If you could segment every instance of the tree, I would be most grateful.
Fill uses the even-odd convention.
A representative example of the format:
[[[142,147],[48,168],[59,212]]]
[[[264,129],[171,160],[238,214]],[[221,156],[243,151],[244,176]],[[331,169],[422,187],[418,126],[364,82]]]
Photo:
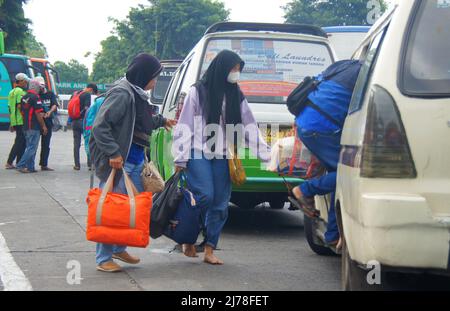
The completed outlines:
[[[290,23],[313,24],[321,27],[328,26],[361,25],[368,25],[370,20],[381,14],[387,9],[387,3],[383,0],[326,0],[293,0],[284,7],[286,23]]]
[[[0,26],[6,34],[5,38],[6,52],[24,54],[26,51],[26,41],[29,30],[30,20],[25,18],[23,6],[28,0],[0,0]]]
[[[124,74],[127,65],[136,54],[143,52],[151,53],[161,59],[183,59],[199,40],[209,26],[217,22],[228,20],[229,12],[225,8],[223,3],[215,0],[149,0],[151,7],[141,6],[131,9],[127,19],[123,21],[112,20],[115,24],[115,34],[102,42],[102,51],[97,54],[93,68],[92,80],[105,83],[112,82]]]
[[[38,41],[37,40],[33,33],[29,32],[27,35],[26,42],[26,50],[25,54],[29,56],[29,57],[38,58],[47,58],[48,56],[47,50],[44,44]]]
[[[68,64],[64,63],[65,62],[59,61],[55,62],[54,67],[59,74],[61,81],[68,82],[87,82],[89,78],[88,68],[84,65],[80,63],[77,60],[71,59]]]

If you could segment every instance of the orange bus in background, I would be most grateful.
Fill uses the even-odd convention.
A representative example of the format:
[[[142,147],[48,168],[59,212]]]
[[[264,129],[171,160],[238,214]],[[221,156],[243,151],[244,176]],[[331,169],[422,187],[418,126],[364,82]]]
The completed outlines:
[[[57,95],[58,95],[57,84],[56,86],[57,81],[59,84],[59,76],[58,72],[54,69],[49,61],[45,59],[36,58],[32,58],[30,59],[34,68],[35,74],[35,76],[43,76],[45,80],[47,89],[52,91],[53,92]]]

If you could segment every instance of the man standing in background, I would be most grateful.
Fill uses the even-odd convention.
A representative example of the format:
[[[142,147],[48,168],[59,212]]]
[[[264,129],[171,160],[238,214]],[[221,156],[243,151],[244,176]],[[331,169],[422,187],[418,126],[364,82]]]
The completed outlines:
[[[45,89],[44,92],[40,95],[44,112],[43,118],[48,131],[46,135],[41,135],[41,143],[40,166],[42,171],[55,171],[48,167],[48,161],[50,153],[50,147],[52,135],[53,123],[53,114],[57,112],[58,104],[56,96],[52,91]],[[40,82],[45,85],[45,80],[41,77],[36,77]]]
[[[28,86],[29,78],[26,74],[22,73],[18,73],[15,78],[15,88],[10,92],[8,97],[8,101],[10,116],[10,131],[16,133],[16,137],[7,161],[5,168],[8,169],[15,169],[14,160],[16,160],[16,164],[19,163],[24,152],[26,147],[26,141],[23,130],[23,119],[21,111],[21,103],[22,97],[26,94],[26,90]]]
[[[26,140],[26,149],[20,161],[17,165],[17,170],[22,173],[35,173],[35,158],[39,143],[40,134],[47,135],[47,128],[44,121],[42,103],[40,96],[45,88],[45,84],[42,84],[38,79],[32,79],[29,83],[29,89],[26,95],[22,99],[21,103],[24,120],[24,133]]]
[[[83,90],[79,96],[80,102],[80,118],[72,120],[72,124],[74,143],[74,161],[75,163],[74,170],[78,171],[81,169],[80,158],[80,153],[81,141],[83,133],[83,122],[86,112],[91,104],[91,99],[92,95],[98,95],[98,89],[96,84],[91,83],[87,85],[86,89]],[[88,158],[88,167],[91,168],[91,164]]]

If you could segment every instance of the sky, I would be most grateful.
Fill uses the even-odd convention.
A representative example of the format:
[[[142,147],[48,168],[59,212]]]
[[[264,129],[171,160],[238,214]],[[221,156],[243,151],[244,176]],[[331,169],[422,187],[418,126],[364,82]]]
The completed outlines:
[[[114,25],[107,18],[125,19],[130,9],[141,4],[148,5],[148,0],[79,0],[75,1],[61,0],[31,0],[25,7],[25,14],[33,23],[32,28],[36,38],[46,46],[51,63],[59,60],[67,62],[71,59],[76,59],[91,69],[95,53],[99,52],[101,41],[110,35]],[[281,7],[287,4],[290,0],[223,0],[227,9],[230,9],[230,21],[269,22],[280,23],[284,22],[284,12]],[[88,52],[92,52],[90,57],[84,57]]]

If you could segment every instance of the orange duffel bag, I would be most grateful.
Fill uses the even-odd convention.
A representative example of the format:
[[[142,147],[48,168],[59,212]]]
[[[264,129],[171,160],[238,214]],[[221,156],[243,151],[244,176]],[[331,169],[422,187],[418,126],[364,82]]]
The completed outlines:
[[[152,193],[146,192],[139,194],[132,182],[123,169],[123,174],[128,195],[112,193],[113,186],[116,170],[112,170],[103,190],[99,189],[91,189],[87,199],[88,207],[87,240],[94,242],[106,244],[144,248],[149,245],[149,231],[152,202]]]

